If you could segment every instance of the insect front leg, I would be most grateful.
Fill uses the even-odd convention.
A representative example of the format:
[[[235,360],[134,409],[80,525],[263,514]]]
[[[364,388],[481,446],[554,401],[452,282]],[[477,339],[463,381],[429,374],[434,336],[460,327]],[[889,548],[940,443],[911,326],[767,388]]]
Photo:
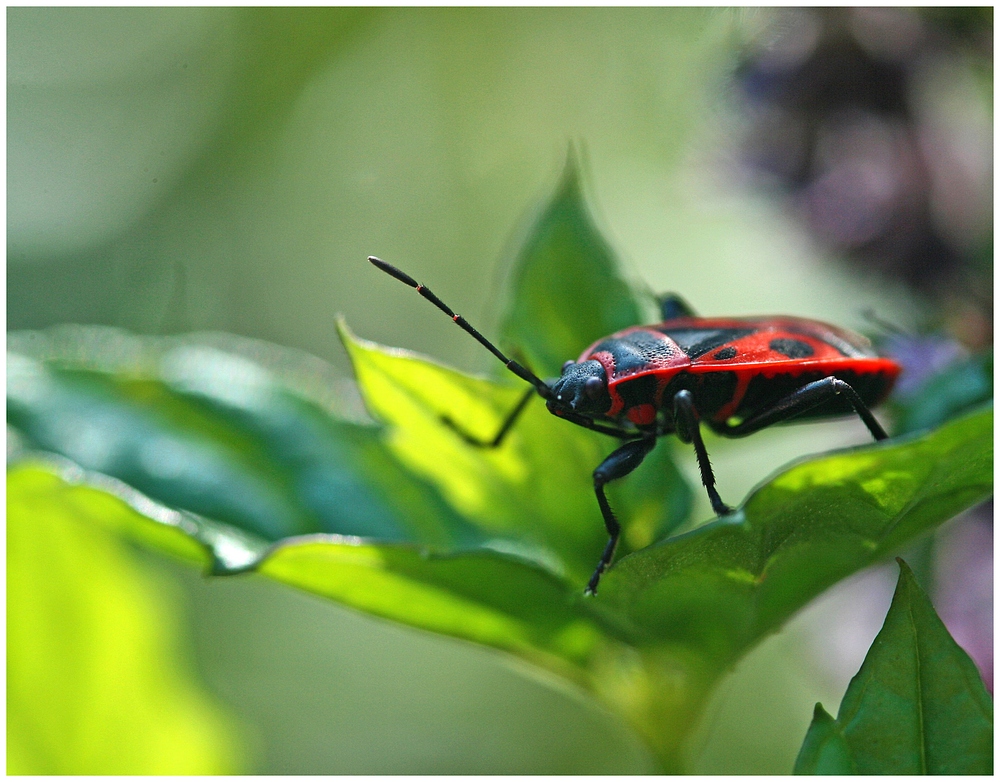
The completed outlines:
[[[706,489],[714,512],[720,516],[730,513],[732,509],[723,502],[715,487],[715,479],[708,455],[701,436],[699,417],[693,401],[693,396],[689,390],[680,390],[674,397],[673,411],[676,433],[683,443],[693,443],[699,465],[702,481]]]
[[[586,595],[595,595],[601,575],[611,563],[620,535],[620,525],[605,496],[604,487],[608,482],[626,476],[640,464],[656,443],[655,437],[642,437],[644,438],[627,442],[613,452],[594,470],[593,477],[596,496],[610,537],[597,566],[585,590]]]
[[[534,388],[527,390],[517,404],[509,414],[494,437],[490,439],[482,439],[465,431],[446,415],[441,416],[442,423],[449,427],[467,443],[475,447],[490,448],[495,448],[499,446],[518,418],[536,392]]]

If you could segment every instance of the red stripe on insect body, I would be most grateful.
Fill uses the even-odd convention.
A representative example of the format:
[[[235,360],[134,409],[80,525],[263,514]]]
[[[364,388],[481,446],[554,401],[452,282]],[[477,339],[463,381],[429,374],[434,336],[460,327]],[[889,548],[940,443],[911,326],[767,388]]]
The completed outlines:
[[[634,424],[638,426],[646,426],[655,422],[657,409],[653,404],[647,403],[631,407],[626,413],[626,417]]]
[[[611,400],[611,406],[605,414],[608,418],[614,418],[618,416],[624,407],[624,402],[615,387],[616,383],[613,381],[615,370],[613,355],[605,350],[592,354],[588,354],[580,360],[596,360],[601,364],[605,371],[608,381],[608,390]]]
[[[736,413],[745,396],[750,383],[755,374],[754,372],[745,371],[743,372],[737,372],[737,384],[732,397],[729,402],[719,409],[714,418],[716,421],[725,422]]]

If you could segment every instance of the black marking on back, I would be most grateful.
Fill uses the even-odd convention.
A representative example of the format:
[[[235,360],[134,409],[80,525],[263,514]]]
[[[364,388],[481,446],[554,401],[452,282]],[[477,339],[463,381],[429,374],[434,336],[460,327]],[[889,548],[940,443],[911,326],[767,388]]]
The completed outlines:
[[[730,346],[722,349],[715,354],[714,354],[713,358],[717,360],[728,360],[734,358],[737,354],[737,348]]]
[[[672,409],[674,395],[681,390],[689,390],[694,396],[696,407],[703,420],[710,419],[723,407],[731,401],[736,391],[738,380],[736,372],[725,370],[693,374],[682,371],[670,381],[664,390],[661,405],[665,409]]]
[[[695,359],[720,346],[754,333],[757,329],[753,328],[737,329],[739,328],[718,329],[679,328],[660,328],[662,332],[674,340],[691,359]]]
[[[778,338],[770,341],[769,345],[770,349],[792,359],[806,358],[814,355],[814,348],[806,342],[800,340],[785,338]]]
[[[653,404],[658,383],[657,375],[647,374],[616,383],[615,389],[624,403],[624,410],[643,404]]]
[[[591,354],[606,351],[612,355],[615,366],[615,376],[622,377],[650,368],[650,364],[659,360],[668,360],[676,353],[668,342],[647,331],[638,330],[618,337],[601,342],[592,349]]]

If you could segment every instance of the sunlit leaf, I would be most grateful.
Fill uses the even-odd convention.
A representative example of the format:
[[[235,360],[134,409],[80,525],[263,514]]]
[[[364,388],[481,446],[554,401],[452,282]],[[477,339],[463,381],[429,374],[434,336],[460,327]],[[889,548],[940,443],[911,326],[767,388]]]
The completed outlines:
[[[7,772],[12,774],[133,775],[234,773],[247,765],[239,759],[234,725],[200,689],[184,656],[179,654],[178,605],[154,577],[134,563],[128,551],[108,529],[135,512],[114,497],[97,490],[70,486],[46,471],[22,469],[7,474]],[[197,558],[197,545],[183,536],[170,542],[168,534],[155,537],[160,546]]]
[[[389,441],[394,452],[407,467],[436,485],[454,506],[483,529],[536,558],[554,564],[581,585],[586,582],[608,537],[593,493],[593,470],[617,445],[616,440],[581,429],[550,415],[539,398],[532,401],[499,449],[472,448],[440,419],[447,415],[467,432],[482,438],[492,437],[508,412],[514,408],[525,389],[465,375],[403,351],[388,349],[354,337],[342,324],[341,335],[353,363],[364,398],[372,414],[389,425]],[[663,444],[634,474],[612,486],[611,498],[625,523],[625,544],[646,545],[683,521],[690,505],[690,491],[667,454],[667,443]]]
[[[559,575],[547,564],[520,553],[491,550],[443,552],[415,544],[379,543],[322,535],[289,538],[254,563],[257,570],[273,578],[370,613],[508,651],[588,689],[631,722],[659,756],[665,768],[679,769],[682,746],[713,682],[752,645],[836,579],[848,575],[975,502],[991,490],[991,411],[986,409],[918,438],[851,450],[800,463],[759,488],[732,521],[717,522],[623,558],[607,575],[598,598],[584,599],[579,581]],[[162,522],[133,513],[128,523],[139,528]],[[917,481],[906,477],[914,465],[921,465]],[[145,541],[150,534],[140,530],[130,534]]]
[[[104,502],[115,529],[139,541],[195,559],[208,550],[215,573],[250,570],[374,615],[510,652],[592,693],[633,725],[669,772],[683,769],[684,744],[715,681],[749,649],[825,589],[986,497],[992,492],[992,408],[981,409],[928,432],[801,461],[764,483],[731,515],[670,538],[690,510],[690,493],[662,442],[635,472],[610,486],[610,499],[623,524],[623,544],[595,599],[582,592],[608,537],[594,494],[592,472],[618,442],[557,419],[535,397],[500,447],[473,447],[456,430],[489,440],[527,389],[512,376],[495,381],[468,376],[420,357],[355,338],[342,323],[339,329],[372,423],[347,422],[317,394],[300,389],[286,351],[258,343],[249,351],[199,338],[144,340],[117,333],[111,363],[90,361],[89,330],[70,331],[72,351],[48,345],[49,335],[17,336],[8,363],[8,418],[28,448],[58,453],[80,467],[52,467],[69,487],[59,496]],[[535,370],[550,375],[594,339],[639,322],[638,308],[586,213],[572,166],[555,198],[535,227],[514,270],[512,304],[502,335]],[[200,544],[184,552],[178,534]]]
[[[795,773],[920,774],[993,774],[993,704],[973,661],[954,641],[906,564],[900,560],[900,578],[886,619],[863,664],[849,686],[835,721],[817,705],[817,713],[796,763]]]

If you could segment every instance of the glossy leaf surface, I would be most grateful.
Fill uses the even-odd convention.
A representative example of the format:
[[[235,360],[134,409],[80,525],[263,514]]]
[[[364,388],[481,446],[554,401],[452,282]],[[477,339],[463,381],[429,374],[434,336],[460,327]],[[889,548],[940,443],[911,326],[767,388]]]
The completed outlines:
[[[886,619],[863,664],[846,691],[836,721],[817,704],[816,714],[796,763],[796,774],[993,774],[993,704],[973,661],[954,641],[906,564],[900,560],[900,578]]]
[[[373,416],[388,425],[390,448],[408,468],[437,486],[450,503],[486,533],[511,540],[521,554],[543,563],[581,584],[586,582],[608,537],[593,492],[592,470],[616,447],[616,441],[566,423],[548,413],[541,399],[533,399],[499,449],[471,447],[441,419],[447,415],[468,433],[485,440],[492,437],[525,390],[464,375],[412,354],[356,339],[342,325],[341,336],[353,362],[365,402]],[[690,504],[690,491],[670,459],[668,444],[663,442],[637,471],[610,488],[613,503],[626,523],[625,550],[645,546],[685,520]]]
[[[25,351],[8,356],[8,421],[37,449],[59,453],[86,469],[115,478],[168,506],[194,515],[200,525],[229,525],[252,549],[294,534],[323,532],[456,545],[475,540],[477,534],[431,488],[404,469],[384,447],[378,427],[339,420],[315,400],[292,392],[268,370],[240,355],[189,339],[150,340],[105,330],[81,329],[71,333],[76,341],[76,358],[60,344],[66,334],[24,335]],[[131,363],[115,371],[99,371],[94,358],[110,341],[119,354],[133,356]],[[218,563],[222,570],[241,566],[225,556]]]

